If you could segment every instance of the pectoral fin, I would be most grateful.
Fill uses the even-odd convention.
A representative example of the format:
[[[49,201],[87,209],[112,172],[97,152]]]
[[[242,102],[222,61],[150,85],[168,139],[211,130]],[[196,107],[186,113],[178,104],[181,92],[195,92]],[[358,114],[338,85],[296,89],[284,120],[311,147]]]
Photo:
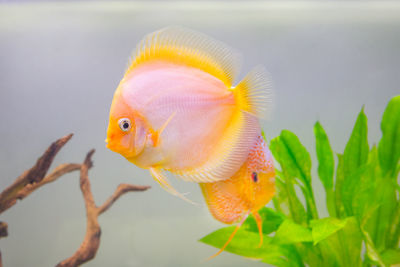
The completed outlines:
[[[161,127],[161,128],[156,131],[152,134],[152,138],[153,146],[155,147],[159,145],[160,141],[160,137],[162,133],[165,129],[169,123],[176,114],[176,110],[175,112],[170,115],[170,116]]]
[[[175,190],[175,188],[170,185],[168,179],[164,174],[162,170],[157,168],[149,168],[150,172],[155,180],[160,184],[162,188],[171,194],[176,196],[192,204],[195,204],[196,206],[196,203],[192,201],[187,198],[182,194]]]

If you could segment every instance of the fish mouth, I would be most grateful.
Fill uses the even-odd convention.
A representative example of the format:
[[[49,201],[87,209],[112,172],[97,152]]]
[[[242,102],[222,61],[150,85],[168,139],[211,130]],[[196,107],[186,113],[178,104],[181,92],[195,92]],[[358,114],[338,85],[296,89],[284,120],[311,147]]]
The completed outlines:
[[[111,144],[111,143],[106,140],[106,148],[107,148],[113,151],[118,152],[116,150],[116,146]]]
[[[107,148],[115,152],[119,153],[121,149],[120,148],[115,142],[113,142],[108,138],[106,139],[105,140],[106,144],[106,148]]]
[[[107,148],[112,151],[123,155],[125,154],[125,149],[122,147],[116,144],[108,143],[106,144],[106,148]]]
[[[106,145],[107,148],[111,149],[111,146],[109,138],[107,138],[103,141],[105,141]]]
[[[114,142],[117,141],[113,138],[115,137],[114,134],[108,134],[105,140],[106,145],[106,149],[107,148],[115,152],[119,153],[121,150],[121,146],[117,143],[119,142]]]
[[[128,137],[120,141],[112,140],[111,141],[109,137],[105,140],[106,144],[106,147],[112,151],[120,154],[128,158],[134,157],[137,153],[135,147],[133,143],[134,137],[130,137],[126,136]]]

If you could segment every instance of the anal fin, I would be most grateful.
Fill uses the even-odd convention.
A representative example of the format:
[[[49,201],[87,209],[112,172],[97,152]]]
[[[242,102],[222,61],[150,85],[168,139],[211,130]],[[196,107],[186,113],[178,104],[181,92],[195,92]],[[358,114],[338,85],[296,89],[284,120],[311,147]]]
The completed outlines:
[[[228,245],[232,240],[233,238],[236,234],[239,229],[248,216],[244,216],[235,228],[226,242],[220,249],[218,252],[206,259],[209,260],[213,258],[214,258],[223,252]]]
[[[252,214],[256,222],[259,232],[260,237],[260,241],[258,247],[261,247],[263,243],[263,238],[262,223],[262,219],[258,212],[253,212]]]
[[[157,168],[149,168],[149,170],[153,177],[161,186],[161,187],[169,193],[178,197],[192,204],[196,205],[198,204],[194,202],[187,198],[181,193],[180,193],[172,186],[170,184],[167,177],[163,174],[162,170]]]

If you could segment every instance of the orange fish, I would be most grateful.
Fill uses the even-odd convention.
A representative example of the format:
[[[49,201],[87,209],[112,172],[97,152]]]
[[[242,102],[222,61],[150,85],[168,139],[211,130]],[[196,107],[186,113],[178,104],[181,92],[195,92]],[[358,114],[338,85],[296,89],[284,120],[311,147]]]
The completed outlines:
[[[209,258],[212,258],[220,254],[232,240],[237,231],[250,213],[254,216],[259,230],[260,238],[260,247],[263,241],[262,226],[262,220],[257,211],[266,205],[272,198],[275,192],[275,175],[272,156],[261,134],[257,139],[256,143],[250,151],[247,160],[241,167],[238,172],[230,178],[226,180],[210,183],[199,183],[201,188],[206,202],[213,217],[219,221],[227,224],[238,223],[238,224],[228,240],[220,250]]]
[[[224,44],[197,32],[177,27],[170,27],[147,35],[137,47],[135,57],[115,92],[111,107],[106,142],[109,149],[120,154],[133,163],[142,168],[148,169],[155,180],[165,189],[171,193],[187,200],[169,184],[165,170],[182,179],[195,182],[216,182],[233,176],[246,160],[250,150],[258,136],[258,119],[267,113],[269,98],[269,83],[263,67],[254,68],[238,85],[232,86],[239,70],[240,58],[238,53]]]

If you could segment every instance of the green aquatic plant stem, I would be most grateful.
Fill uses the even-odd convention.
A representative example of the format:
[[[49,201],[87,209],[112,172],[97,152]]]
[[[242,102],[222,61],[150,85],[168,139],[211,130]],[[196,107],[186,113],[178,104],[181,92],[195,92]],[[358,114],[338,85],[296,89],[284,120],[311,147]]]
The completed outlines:
[[[331,217],[337,217],[335,205],[335,194],[333,190],[331,189],[327,190],[326,191],[326,198],[327,208],[328,212]]]
[[[289,207],[291,216],[296,223],[300,224],[304,224],[306,219],[301,213],[301,212],[298,207],[299,206],[301,205],[300,201],[297,199],[295,189],[292,180],[294,179],[293,178],[286,176],[286,180],[284,184],[285,186],[287,196],[288,194]]]
[[[309,214],[309,220],[314,220],[319,218],[317,210],[314,196],[312,188],[307,188],[301,187],[301,189],[306,201],[307,210]]]
[[[310,188],[309,195],[309,196],[310,197],[306,198],[308,205],[309,209],[311,210],[312,218],[313,219],[317,219],[319,218],[317,210],[316,205],[314,194],[312,188]]]

